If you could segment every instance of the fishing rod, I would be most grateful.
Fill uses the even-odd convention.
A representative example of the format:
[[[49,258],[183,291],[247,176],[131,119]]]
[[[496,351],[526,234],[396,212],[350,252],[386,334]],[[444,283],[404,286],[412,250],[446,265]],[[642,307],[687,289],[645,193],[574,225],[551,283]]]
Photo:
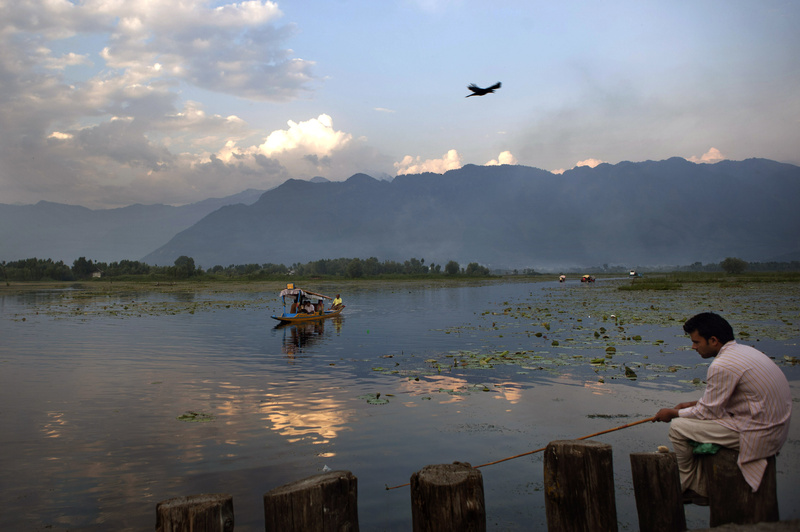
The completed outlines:
[[[608,433],[620,430],[644,423],[654,421],[656,420],[656,416],[644,419],[617,427],[605,430],[577,438],[577,440],[582,440],[587,439]],[[474,468],[479,468],[497,464],[514,459],[533,454],[546,450],[546,446],[541,448],[491,462],[475,466]],[[392,490],[410,485],[411,482],[391,487],[386,486],[386,490]]]

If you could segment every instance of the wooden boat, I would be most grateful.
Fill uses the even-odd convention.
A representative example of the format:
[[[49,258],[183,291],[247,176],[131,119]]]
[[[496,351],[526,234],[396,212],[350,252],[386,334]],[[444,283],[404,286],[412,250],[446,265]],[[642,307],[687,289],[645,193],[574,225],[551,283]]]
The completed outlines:
[[[325,309],[325,300],[333,300],[331,297],[295,287],[291,282],[279,295],[283,302],[284,307],[283,312],[279,317],[274,315],[271,317],[284,323],[294,323],[325,319],[339,315],[346,306],[340,304],[338,307]],[[287,310],[287,303],[289,307]]]

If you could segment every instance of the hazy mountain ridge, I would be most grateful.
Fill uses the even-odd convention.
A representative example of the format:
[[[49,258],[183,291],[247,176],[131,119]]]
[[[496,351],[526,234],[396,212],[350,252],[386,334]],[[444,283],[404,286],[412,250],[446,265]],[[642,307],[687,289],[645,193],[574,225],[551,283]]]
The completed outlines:
[[[251,263],[295,263],[326,258],[375,256],[382,260],[404,260],[414,256],[432,262],[477,262],[494,267],[548,267],[608,263],[637,265],[682,264],[698,261],[714,263],[730,255],[757,262],[800,250],[800,210],[795,206],[800,193],[800,167],[761,159],[702,164],[675,158],[662,161],[628,162],[576,168],[559,176],[543,170],[520,166],[467,166],[441,174],[400,175],[389,183],[359,173],[342,182],[311,183],[292,179],[264,194],[255,204],[221,208],[175,236],[170,242],[143,258],[149,263],[170,264],[180,255],[190,255],[202,266]]]
[[[223,198],[214,198],[191,204],[177,207],[160,204],[154,205],[144,205],[138,204],[120,208],[93,210],[84,207],[41,201],[33,205],[14,205],[0,204],[0,260],[17,260],[36,257],[62,260],[69,264],[81,256],[97,261],[110,262],[125,259],[138,259],[169,241],[179,231],[189,227],[210,213],[225,205],[237,203],[253,203],[263,194],[263,190],[249,189],[240,193]]]

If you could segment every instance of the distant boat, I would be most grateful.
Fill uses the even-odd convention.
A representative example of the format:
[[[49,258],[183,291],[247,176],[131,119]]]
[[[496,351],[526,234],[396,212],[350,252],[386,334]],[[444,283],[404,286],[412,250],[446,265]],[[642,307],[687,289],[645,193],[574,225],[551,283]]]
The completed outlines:
[[[325,310],[325,300],[333,300],[331,297],[295,287],[291,282],[279,295],[283,302],[284,307],[283,312],[279,317],[274,315],[271,317],[284,323],[294,323],[325,319],[339,315],[346,306],[340,305]]]
[[[581,282],[595,282],[595,277],[591,275],[583,275],[581,279]]]

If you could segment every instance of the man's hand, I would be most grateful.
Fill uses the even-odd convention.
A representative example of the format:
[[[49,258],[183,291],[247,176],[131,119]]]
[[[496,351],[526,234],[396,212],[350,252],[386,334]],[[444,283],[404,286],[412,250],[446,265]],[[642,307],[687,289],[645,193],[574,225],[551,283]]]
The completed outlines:
[[[670,422],[674,418],[679,416],[679,408],[665,408],[659,410],[655,416],[655,421],[662,422]]]
[[[679,417],[679,412],[681,409],[693,407],[697,402],[696,400],[691,402],[687,402],[681,403],[677,405],[673,408],[665,408],[658,411],[655,417],[655,421],[664,422],[670,422],[674,418]]]

